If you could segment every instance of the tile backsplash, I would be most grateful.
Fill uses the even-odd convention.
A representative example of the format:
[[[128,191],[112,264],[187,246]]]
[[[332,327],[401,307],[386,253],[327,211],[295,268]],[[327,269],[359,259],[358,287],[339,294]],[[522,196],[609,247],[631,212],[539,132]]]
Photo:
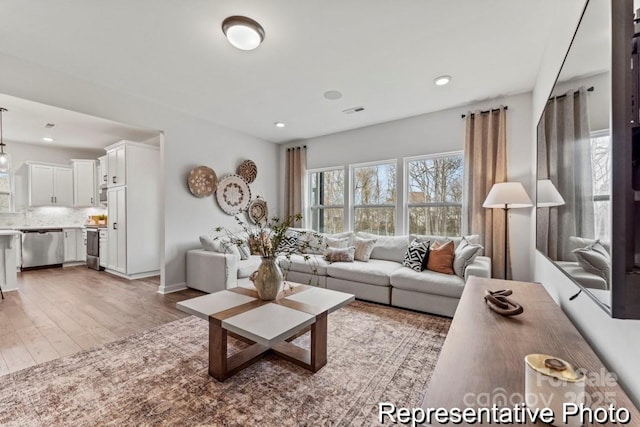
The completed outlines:
[[[0,228],[37,227],[41,226],[46,227],[81,226],[85,224],[89,216],[96,215],[106,214],[106,208],[100,208],[96,207],[90,208],[43,207],[38,207],[19,213],[10,213],[0,214]]]

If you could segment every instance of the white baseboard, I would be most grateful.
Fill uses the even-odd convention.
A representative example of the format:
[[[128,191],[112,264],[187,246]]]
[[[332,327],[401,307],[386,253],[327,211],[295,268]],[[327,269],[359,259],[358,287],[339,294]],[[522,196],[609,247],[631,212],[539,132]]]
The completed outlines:
[[[130,280],[140,279],[144,278],[157,276],[160,275],[160,270],[148,272],[133,274],[129,275],[118,272],[107,268],[104,271],[111,274]]]
[[[157,292],[157,293],[162,294],[167,294],[187,289],[186,282],[180,282],[182,283],[177,283],[164,286],[160,286]]]
[[[70,267],[72,267],[86,265],[86,262],[80,261],[74,261],[72,262],[67,262],[63,264],[63,268]]]

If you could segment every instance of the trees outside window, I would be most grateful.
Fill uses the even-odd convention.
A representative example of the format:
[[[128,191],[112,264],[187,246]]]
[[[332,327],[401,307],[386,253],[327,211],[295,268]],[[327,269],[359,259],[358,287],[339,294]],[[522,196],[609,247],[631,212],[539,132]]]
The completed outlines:
[[[406,160],[407,182],[407,198],[408,224],[409,233],[448,236],[457,236],[461,235],[462,213],[463,178],[463,157],[461,153],[452,155],[423,157],[422,158]]]
[[[309,172],[310,220],[310,227],[319,232],[332,233],[338,233],[344,231],[344,168]]]
[[[396,162],[358,166],[354,166],[352,170],[353,188],[353,204],[354,230],[368,232],[381,235],[394,235],[396,224]]]
[[[611,146],[610,136],[608,131],[602,132],[593,132],[591,135],[591,150],[593,182],[593,190],[595,233],[595,238],[605,242],[611,242]]]

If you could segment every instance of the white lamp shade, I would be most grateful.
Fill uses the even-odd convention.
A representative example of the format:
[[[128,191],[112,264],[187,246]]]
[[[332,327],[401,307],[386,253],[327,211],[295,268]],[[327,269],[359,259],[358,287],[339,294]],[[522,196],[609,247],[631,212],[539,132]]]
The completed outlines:
[[[483,205],[484,208],[524,208],[534,206],[521,183],[517,182],[505,182],[494,184],[489,193]]]
[[[538,180],[537,185],[537,207],[551,207],[564,205],[565,201],[555,186],[551,181],[552,180]]]

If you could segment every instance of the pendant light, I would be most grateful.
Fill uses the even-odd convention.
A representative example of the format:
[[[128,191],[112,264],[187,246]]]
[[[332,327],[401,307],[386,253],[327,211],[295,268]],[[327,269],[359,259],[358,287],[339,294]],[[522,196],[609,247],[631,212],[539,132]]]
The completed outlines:
[[[0,107],[0,172],[7,172],[9,169],[9,159],[8,155],[4,150],[6,145],[3,139],[3,124],[2,119],[3,113],[7,111],[7,109]]]

